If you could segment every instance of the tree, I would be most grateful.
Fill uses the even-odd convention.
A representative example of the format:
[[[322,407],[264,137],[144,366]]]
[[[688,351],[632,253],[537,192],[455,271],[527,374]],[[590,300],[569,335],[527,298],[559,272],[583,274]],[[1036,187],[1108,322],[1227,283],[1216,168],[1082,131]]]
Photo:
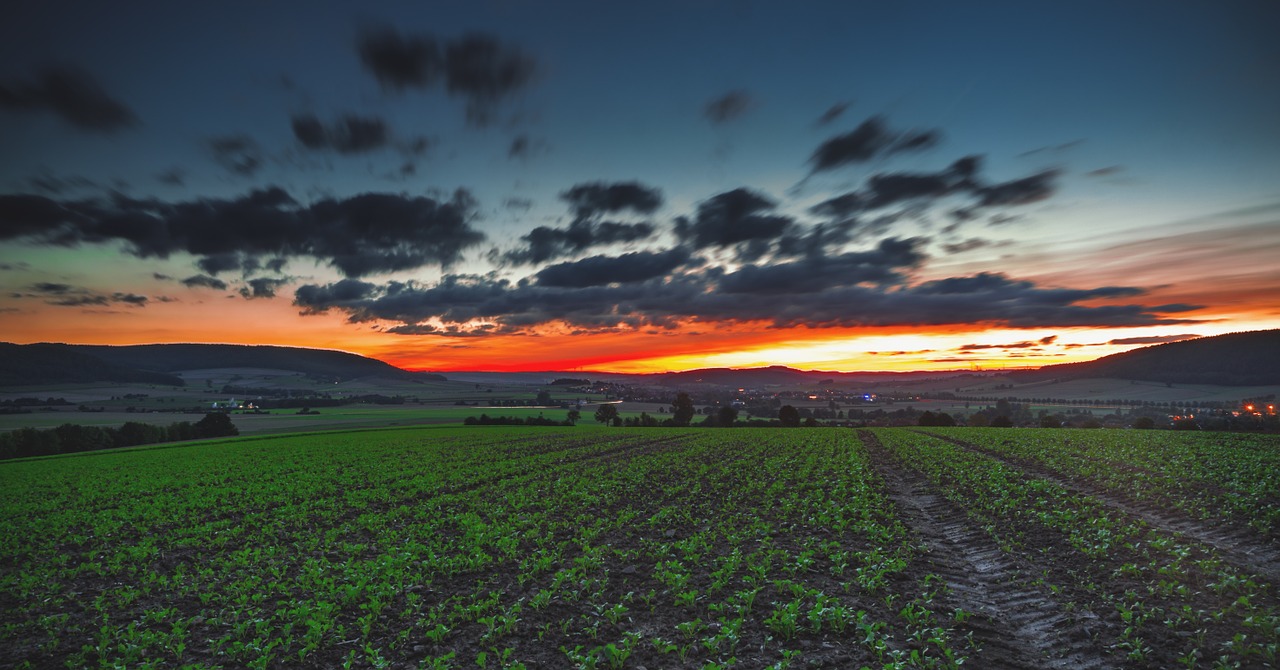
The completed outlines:
[[[970,416],[967,424],[972,427],[987,427],[989,424],[989,420],[986,414],[978,412]]]
[[[799,412],[794,406],[788,405],[783,405],[779,411],[779,419],[783,426],[788,427],[798,427],[800,424],[800,416]]]
[[[1008,428],[1013,426],[1012,421],[1007,416],[1001,415],[991,420],[989,426],[997,428]]]
[[[1149,430],[1154,428],[1155,424],[1154,420],[1150,417],[1146,416],[1138,417],[1134,422],[1132,426],[1136,429]]]
[[[693,417],[695,412],[693,403],[690,397],[687,393],[681,392],[676,397],[672,404],[673,424],[680,426],[688,426]]]
[[[198,436],[204,438],[234,436],[239,434],[237,427],[233,424],[229,416],[224,413],[207,413],[204,418],[193,425]]]
[[[717,425],[723,427],[732,427],[737,418],[738,412],[735,408],[726,406],[719,409],[717,416]]]
[[[547,390],[540,390],[537,394],[535,402],[540,406],[545,406],[552,405],[554,401],[553,402],[552,394]]]
[[[613,423],[615,419],[619,419],[617,407],[613,404],[601,404],[594,414],[595,420],[600,423],[608,424]]]
[[[571,425],[576,425],[577,420],[580,420],[581,414],[579,410],[575,409],[570,409],[567,414],[567,422]]]

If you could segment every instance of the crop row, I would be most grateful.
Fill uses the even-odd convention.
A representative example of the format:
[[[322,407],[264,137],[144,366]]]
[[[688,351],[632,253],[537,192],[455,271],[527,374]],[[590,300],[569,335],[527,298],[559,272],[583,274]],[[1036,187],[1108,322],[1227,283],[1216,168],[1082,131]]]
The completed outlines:
[[[1039,478],[981,452],[935,437],[907,431],[876,430],[878,439],[904,461],[923,472],[952,503],[961,508],[1007,552],[1025,563],[1042,567],[1041,585],[1071,608],[1085,607],[1102,620],[1096,643],[1115,652],[1122,661],[1145,666],[1246,667],[1275,665],[1280,638],[1280,613],[1274,586],[1257,576],[1231,566],[1214,550],[1183,536],[1158,530],[1094,497],[1075,493],[1052,481]],[[975,437],[972,431],[951,434]]]
[[[788,665],[801,658],[845,666],[951,667],[964,658],[963,641],[944,625],[952,613],[936,611],[929,588],[918,588],[905,574],[918,550],[881,492],[860,444],[850,433],[753,431],[610,431],[606,434],[508,429],[477,431],[437,429],[337,434],[237,442],[192,448],[102,454],[6,465],[1,533],[14,539],[0,554],[1,664],[35,667],[285,667],[289,666],[560,667]]]
[[[1136,501],[1173,507],[1197,519],[1211,519],[1251,526],[1260,534],[1280,538],[1280,451],[1271,437],[1258,435],[1175,433],[1144,431],[1021,431],[1016,436],[996,429],[947,430],[934,428],[935,433],[957,438],[1011,457],[1033,459],[1068,477],[1093,481]]]
[[[880,446],[868,447],[854,430],[663,429],[591,431],[495,428],[386,430],[229,441],[218,444],[86,455],[0,465],[0,536],[11,538],[0,549],[0,667],[703,667],[952,668],[994,662],[987,646],[1003,632],[1000,615],[970,612],[965,588],[932,551],[923,513],[907,514],[902,472],[915,472],[1016,564],[1035,568],[1021,592],[1102,619],[1094,644],[1120,663],[1199,667],[1274,664],[1279,623],[1273,587],[1201,546],[968,447],[914,432],[877,430]]]

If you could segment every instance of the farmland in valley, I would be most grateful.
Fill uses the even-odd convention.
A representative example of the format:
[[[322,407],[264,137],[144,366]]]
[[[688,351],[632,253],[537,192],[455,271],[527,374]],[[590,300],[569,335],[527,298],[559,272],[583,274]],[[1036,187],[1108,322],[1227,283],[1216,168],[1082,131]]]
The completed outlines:
[[[0,667],[227,667],[938,668],[1275,667],[1280,633],[1280,440],[1273,436],[1125,431],[958,429],[575,429],[430,427],[261,437],[0,463]]]

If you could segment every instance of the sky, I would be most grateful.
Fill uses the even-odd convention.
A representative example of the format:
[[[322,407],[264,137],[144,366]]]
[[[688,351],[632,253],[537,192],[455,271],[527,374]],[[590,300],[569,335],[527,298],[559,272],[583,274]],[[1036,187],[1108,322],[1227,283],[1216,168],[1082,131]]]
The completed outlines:
[[[1280,5],[1272,2],[651,2],[105,3],[53,1],[10,5],[0,26],[0,341],[112,344],[214,342],[336,348],[420,370],[591,370],[629,372],[777,365],[826,370],[982,370],[1073,362],[1176,339],[1280,327],[1280,40]]]

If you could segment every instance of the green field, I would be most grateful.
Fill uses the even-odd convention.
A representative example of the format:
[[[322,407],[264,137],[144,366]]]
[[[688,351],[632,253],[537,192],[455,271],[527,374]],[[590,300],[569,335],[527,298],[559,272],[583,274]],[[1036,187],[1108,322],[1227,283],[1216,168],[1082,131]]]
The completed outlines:
[[[236,439],[0,463],[0,612],[0,667],[271,667],[636,668],[1275,667],[1280,636],[1280,439],[1270,436],[1124,431],[953,429],[664,429],[415,427]]]

